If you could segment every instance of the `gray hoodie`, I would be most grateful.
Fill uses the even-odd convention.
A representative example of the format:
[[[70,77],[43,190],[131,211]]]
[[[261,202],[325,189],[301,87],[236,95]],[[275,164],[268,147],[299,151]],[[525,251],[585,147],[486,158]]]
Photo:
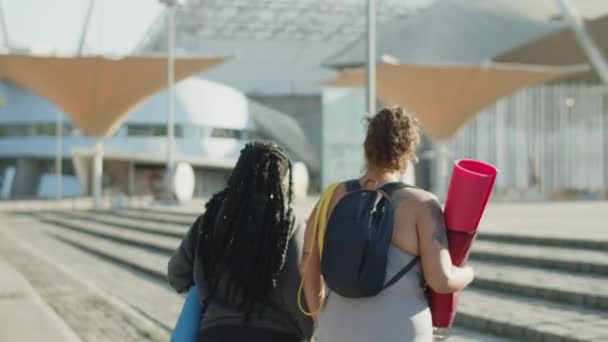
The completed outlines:
[[[297,219],[289,242],[285,265],[279,276],[276,287],[271,294],[272,300],[276,307],[268,307],[261,316],[254,312],[246,324],[250,326],[268,328],[294,335],[300,336],[303,340],[307,340],[311,337],[313,329],[313,323],[311,319],[300,312],[297,303],[297,293],[300,283],[298,264],[302,253],[305,224]],[[190,228],[179,247],[170,259],[168,266],[168,280],[172,287],[180,293],[185,292],[194,285],[198,286],[201,300],[206,299],[207,287],[203,274],[202,265],[197,256],[197,247],[199,220],[203,219],[201,215]],[[201,329],[217,326],[232,326],[244,324],[243,320],[244,314],[228,303],[222,300],[223,286],[224,282],[220,282],[220,288],[205,312],[201,324]]]

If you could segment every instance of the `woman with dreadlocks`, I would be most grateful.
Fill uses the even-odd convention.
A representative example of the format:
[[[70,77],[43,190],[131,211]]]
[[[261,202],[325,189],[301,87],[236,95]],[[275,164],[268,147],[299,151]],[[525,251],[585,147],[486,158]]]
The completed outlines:
[[[305,341],[312,335],[312,321],[300,313],[296,300],[297,291],[300,281],[298,266],[303,241],[304,225],[295,220],[292,205],[292,187],[291,164],[283,149],[271,142],[253,141],[245,146],[233,171],[226,188],[212,196],[205,206],[205,212],[195,221],[177,250],[169,261],[168,278],[171,286],[181,293],[196,285],[201,293],[203,316],[199,340],[207,342],[220,341]]]

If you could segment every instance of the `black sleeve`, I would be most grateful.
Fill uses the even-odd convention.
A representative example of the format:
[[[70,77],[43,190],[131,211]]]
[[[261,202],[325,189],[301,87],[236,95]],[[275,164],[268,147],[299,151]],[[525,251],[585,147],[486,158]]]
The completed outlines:
[[[194,285],[193,272],[194,259],[195,259],[199,228],[199,224],[202,219],[202,214],[192,225],[183,239],[180,245],[168,262],[168,272],[167,272],[169,284],[179,293],[186,292],[190,287]]]

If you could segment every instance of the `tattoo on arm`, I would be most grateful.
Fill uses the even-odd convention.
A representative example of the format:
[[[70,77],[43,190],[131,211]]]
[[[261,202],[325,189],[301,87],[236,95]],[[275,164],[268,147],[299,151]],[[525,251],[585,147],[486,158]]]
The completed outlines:
[[[441,207],[439,203],[435,201],[428,204],[428,209],[430,210],[431,218],[434,228],[433,235],[433,239],[439,243],[441,247],[447,248],[448,244],[447,239],[443,213]]]

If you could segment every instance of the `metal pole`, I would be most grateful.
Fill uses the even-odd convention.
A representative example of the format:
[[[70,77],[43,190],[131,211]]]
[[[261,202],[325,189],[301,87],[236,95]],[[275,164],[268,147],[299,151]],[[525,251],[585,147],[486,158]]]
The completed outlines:
[[[94,7],[95,3],[95,0],[90,0],[89,5],[82,32],[79,42],[79,43],[77,54],[82,56],[83,52],[85,43],[87,38],[91,20]]]
[[[6,20],[3,7],[2,0],[0,0],[0,17],[2,33],[3,42],[6,49],[10,49],[10,40],[6,23]]]
[[[168,17],[168,63],[167,67],[168,73],[167,98],[167,158],[165,179],[166,183],[166,193],[167,199],[172,198],[173,190],[172,177],[173,173],[174,157],[174,91],[173,87],[174,83],[174,60],[175,38],[175,3],[167,3]]]
[[[367,108],[370,115],[375,114],[376,110],[375,106],[376,102],[376,5],[375,0],[367,0],[367,67],[366,65],[367,75],[366,96]]]
[[[556,0],[561,7],[563,15],[567,18],[578,42],[589,60],[594,67],[600,78],[605,85],[608,85],[608,64],[604,58],[601,51],[598,48],[590,34],[586,31],[584,23],[577,11],[575,5],[569,0]]]
[[[56,117],[56,133],[55,131],[56,139],[56,157],[55,161],[56,183],[56,199],[62,199],[62,161],[63,157],[62,150],[63,127],[62,120],[62,113],[58,111]]]

